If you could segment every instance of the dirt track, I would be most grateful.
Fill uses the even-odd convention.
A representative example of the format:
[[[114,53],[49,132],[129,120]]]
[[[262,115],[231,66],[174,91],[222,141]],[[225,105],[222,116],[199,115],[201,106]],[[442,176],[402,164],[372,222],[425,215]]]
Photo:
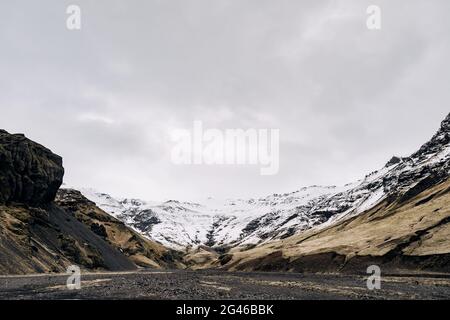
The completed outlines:
[[[66,286],[67,275],[0,276],[0,299],[450,299],[450,275],[421,275],[383,276],[380,290],[368,290],[366,286],[366,278],[362,276],[336,275],[261,273],[232,273],[213,271],[170,271],[166,272],[143,271],[139,272],[121,273],[82,274],[81,290],[68,290]]]

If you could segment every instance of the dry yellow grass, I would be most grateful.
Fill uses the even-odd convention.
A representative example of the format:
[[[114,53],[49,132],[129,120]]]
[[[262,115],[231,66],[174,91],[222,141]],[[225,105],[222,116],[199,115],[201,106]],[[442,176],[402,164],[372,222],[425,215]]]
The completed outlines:
[[[283,258],[291,261],[297,258],[316,254],[333,252],[344,256],[348,259],[355,256],[382,256],[400,246],[403,255],[423,256],[450,253],[450,181],[447,181],[424,192],[404,204],[382,202],[374,208],[359,215],[321,230],[313,230],[278,241],[273,242],[242,252],[237,248],[231,249],[232,259],[227,265],[234,269],[253,260],[263,258],[274,252],[281,252]]]
[[[219,259],[219,254],[213,250],[208,250],[204,248],[199,247],[185,255],[183,258],[183,260],[188,267],[193,270],[200,269],[213,268],[219,265],[218,257]]]

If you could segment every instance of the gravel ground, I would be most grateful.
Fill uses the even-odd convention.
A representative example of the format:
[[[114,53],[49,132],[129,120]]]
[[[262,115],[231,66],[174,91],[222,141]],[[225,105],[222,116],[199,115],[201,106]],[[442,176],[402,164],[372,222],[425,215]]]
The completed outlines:
[[[401,299],[450,299],[450,275],[424,274],[387,276],[383,275],[380,290],[367,290],[366,277],[351,275],[274,273],[235,273],[215,271],[141,271],[137,272],[82,274],[80,290],[69,290],[66,285],[67,275],[0,276],[0,299],[259,299]]]

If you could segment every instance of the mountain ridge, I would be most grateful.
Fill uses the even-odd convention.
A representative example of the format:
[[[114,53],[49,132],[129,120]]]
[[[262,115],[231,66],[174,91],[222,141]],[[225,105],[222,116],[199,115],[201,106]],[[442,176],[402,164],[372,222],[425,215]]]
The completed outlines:
[[[256,199],[244,199],[227,200],[221,203],[212,203],[208,200],[203,203],[180,202],[175,200],[157,203],[134,199],[116,199],[106,194],[84,189],[80,191],[107,212],[118,218],[150,239],[179,250],[199,246],[222,248],[245,245],[252,246],[289,237],[312,228],[321,228],[359,214],[374,207],[383,200],[391,201],[398,198],[405,201],[448,178],[450,169],[450,113],[442,122],[437,132],[415,152],[406,157],[392,157],[384,167],[369,174],[357,181],[340,187],[332,186],[315,186],[305,187],[290,193],[276,194]]]

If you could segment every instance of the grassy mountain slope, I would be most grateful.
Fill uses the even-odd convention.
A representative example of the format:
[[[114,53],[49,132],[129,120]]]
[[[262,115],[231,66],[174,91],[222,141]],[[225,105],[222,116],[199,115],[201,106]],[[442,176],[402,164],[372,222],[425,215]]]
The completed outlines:
[[[127,227],[121,222],[107,214],[85,199],[78,197],[79,193],[75,191],[65,192],[63,196],[60,191],[55,202],[39,208],[30,207],[22,204],[4,205],[0,206],[0,268],[0,274],[24,274],[31,273],[64,272],[68,266],[74,264],[88,270],[103,270],[116,271],[135,270],[139,267],[154,268],[173,268],[182,267],[178,253],[146,239]]]
[[[235,248],[220,258],[217,264],[229,270],[278,270],[301,271],[334,271],[365,272],[368,265],[377,264],[389,270],[407,269],[420,270],[450,271],[450,179],[426,190],[404,202],[400,199],[390,202],[386,200],[369,210],[357,216],[328,227],[310,231],[248,250],[241,248]]]
[[[180,258],[180,254],[161,245],[145,238],[138,233],[132,230],[119,220],[113,217],[97,207],[94,203],[86,199],[79,191],[67,189],[60,189],[55,200],[56,204],[75,217],[80,222],[87,226],[102,239],[128,257],[137,265],[142,267],[159,268],[172,268],[183,267],[179,262]]]

